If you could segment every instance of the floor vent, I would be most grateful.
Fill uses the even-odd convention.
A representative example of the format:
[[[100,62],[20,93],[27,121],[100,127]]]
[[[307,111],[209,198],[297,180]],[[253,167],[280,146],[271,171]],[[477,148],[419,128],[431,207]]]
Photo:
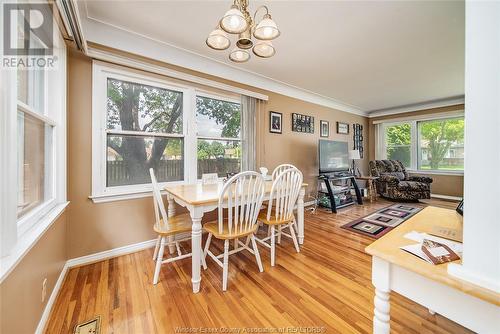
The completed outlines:
[[[93,319],[77,325],[75,327],[74,334],[100,334],[100,324],[101,320],[100,316],[97,316],[97,317]]]

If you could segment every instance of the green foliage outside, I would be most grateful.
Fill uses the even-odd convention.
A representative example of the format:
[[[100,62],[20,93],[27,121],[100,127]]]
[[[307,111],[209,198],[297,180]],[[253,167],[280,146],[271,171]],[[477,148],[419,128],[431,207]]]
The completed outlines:
[[[419,122],[420,144],[421,149],[427,149],[428,165],[420,166],[423,169],[430,169],[434,170],[441,169],[454,169],[459,170],[463,169],[463,165],[444,165],[443,161],[450,148],[454,145],[463,145],[464,135],[464,118],[455,118],[457,119],[437,120]],[[407,123],[395,125],[386,128],[387,154],[388,158],[402,161],[405,166],[409,166],[411,162],[410,152],[411,142],[411,125]]]
[[[402,124],[391,126],[386,129],[387,155],[388,159],[397,160],[401,161],[406,167],[409,167],[411,163],[410,144],[411,146],[411,127],[409,123]]]
[[[150,86],[112,79],[108,79],[107,86],[107,128],[133,131],[178,134],[183,132],[182,114],[183,110],[183,93]],[[108,146],[114,150],[118,155],[117,159],[125,162],[129,176],[136,183],[144,183],[149,182],[148,168],[157,168],[159,160],[183,155],[183,140],[178,138],[155,137],[150,141],[145,141],[145,137],[128,135],[124,136],[108,136]],[[240,105],[206,98],[197,98],[197,111],[214,119],[219,124],[224,124],[222,135],[226,137],[237,137],[240,130]],[[203,148],[201,155],[211,158],[223,156],[227,148],[220,142],[214,141],[208,145],[202,144]]]
[[[440,164],[453,144],[463,144],[464,136],[464,118],[459,119],[439,120],[428,121],[419,123],[419,128],[422,139],[420,141],[426,141],[429,157],[430,169],[440,169]]]

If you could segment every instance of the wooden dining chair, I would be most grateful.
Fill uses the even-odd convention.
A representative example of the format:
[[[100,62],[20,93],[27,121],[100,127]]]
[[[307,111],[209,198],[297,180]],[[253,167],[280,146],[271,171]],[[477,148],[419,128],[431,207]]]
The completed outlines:
[[[278,175],[284,171],[288,169],[297,169],[298,171],[298,168],[291,164],[285,163],[287,164],[282,164],[276,167],[273,171],[272,176],[272,180],[275,180]]]
[[[230,178],[224,185],[221,193],[219,197],[218,208],[218,220],[204,224],[204,230],[208,232],[208,236],[205,247],[203,257],[210,256],[217,264],[223,268],[223,282],[222,287],[223,291],[227,291],[228,269],[228,256],[244,250],[247,250],[254,255],[260,272],[262,272],[263,268],[254,235],[258,228],[257,219],[264,195],[265,187],[265,182],[263,178],[259,173],[251,171],[246,171],[238,174]],[[224,240],[224,250],[223,254],[215,255],[209,249],[212,237],[222,240]],[[235,240],[235,244],[239,246],[229,252],[229,244],[230,240]],[[238,240],[245,237],[247,238],[246,244]],[[251,240],[252,248],[248,247]]]
[[[276,244],[276,232],[292,239],[297,252],[300,252],[300,250],[294,228],[296,221],[293,211],[297,201],[302,184],[303,178],[302,174],[297,168],[288,168],[276,176],[273,182],[270,195],[268,207],[260,212],[258,217],[258,221],[267,226],[270,231],[267,237],[260,239],[256,239],[257,241],[271,250],[271,266],[275,266]],[[288,228],[289,234],[283,231]]]
[[[284,164],[278,165],[273,171],[271,179],[274,180],[275,180],[278,175],[284,171],[290,169],[294,169],[298,170],[298,168],[291,164],[286,163]],[[278,230],[277,233],[278,242],[280,245],[281,241],[281,231]],[[272,230],[268,229],[268,238],[270,235],[271,231]],[[263,209],[266,209],[267,207],[267,203],[264,207],[263,205]],[[261,222],[258,223],[262,224]]]
[[[161,194],[160,189],[152,168],[149,169],[152,185],[155,216],[154,230],[158,235],[157,240],[153,256],[153,260],[156,260],[156,264],[154,273],[153,284],[158,284],[160,269],[162,264],[171,262],[186,258],[191,257],[192,253],[182,254],[179,243],[180,242],[192,239],[191,238],[190,234],[192,226],[191,219],[189,214],[183,214],[172,217],[168,217]],[[178,255],[167,259],[163,259],[165,246],[169,246],[174,244]],[[176,238],[177,235],[190,233],[183,238]],[[204,258],[202,260],[202,264],[206,269],[206,264]]]

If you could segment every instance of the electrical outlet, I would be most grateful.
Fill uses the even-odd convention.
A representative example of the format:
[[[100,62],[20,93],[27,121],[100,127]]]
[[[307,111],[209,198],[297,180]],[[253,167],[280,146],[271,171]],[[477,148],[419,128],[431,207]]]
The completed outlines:
[[[47,289],[47,278],[44,278],[44,279],[42,283],[42,287],[41,302],[43,303],[45,301]]]

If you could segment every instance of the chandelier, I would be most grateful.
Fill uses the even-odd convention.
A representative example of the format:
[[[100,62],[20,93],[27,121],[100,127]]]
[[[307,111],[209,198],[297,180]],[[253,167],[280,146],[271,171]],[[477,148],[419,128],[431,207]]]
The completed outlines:
[[[236,45],[229,54],[229,59],[234,62],[241,63],[248,61],[250,58],[250,48],[256,56],[263,58],[271,58],[276,52],[271,41],[279,36],[280,32],[277,27],[270,14],[267,6],[261,6],[255,11],[253,21],[248,10],[248,0],[234,0],[233,4],[230,9],[226,12],[215,29],[211,32],[206,40],[206,44],[211,48],[215,50],[226,50],[232,45],[227,33],[238,35]],[[265,13],[257,23],[256,19],[257,15],[261,9],[265,10]],[[256,41],[252,41],[252,36],[255,37]]]

